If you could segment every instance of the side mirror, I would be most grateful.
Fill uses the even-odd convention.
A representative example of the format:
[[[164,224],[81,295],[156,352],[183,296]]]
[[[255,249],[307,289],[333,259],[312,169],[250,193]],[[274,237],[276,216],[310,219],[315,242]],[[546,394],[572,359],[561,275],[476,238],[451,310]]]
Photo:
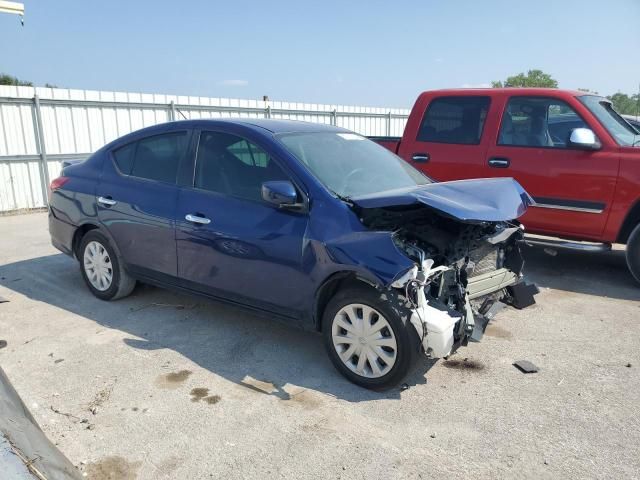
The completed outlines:
[[[571,130],[571,132],[568,144],[573,147],[588,150],[597,150],[601,148],[601,144],[592,130],[587,128],[576,128]]]
[[[290,181],[269,181],[263,183],[261,190],[262,199],[266,202],[283,208],[296,206],[299,204],[296,203],[298,196],[295,188]]]

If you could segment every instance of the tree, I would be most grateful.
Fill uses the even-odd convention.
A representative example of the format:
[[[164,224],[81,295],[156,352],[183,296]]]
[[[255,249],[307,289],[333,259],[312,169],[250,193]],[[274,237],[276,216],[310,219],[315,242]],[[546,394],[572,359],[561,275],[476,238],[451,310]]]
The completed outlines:
[[[0,73],[0,85],[24,86],[33,86],[33,83],[31,82],[21,80],[14,76],[2,73]]]
[[[621,114],[640,115],[640,96],[637,94],[629,96],[629,95],[619,92],[614,94],[607,97],[612,103],[616,111]]]
[[[492,88],[510,87],[535,87],[558,88],[558,82],[549,75],[538,69],[530,70],[526,73],[520,73],[516,75],[508,77],[504,82],[500,81],[492,81]]]

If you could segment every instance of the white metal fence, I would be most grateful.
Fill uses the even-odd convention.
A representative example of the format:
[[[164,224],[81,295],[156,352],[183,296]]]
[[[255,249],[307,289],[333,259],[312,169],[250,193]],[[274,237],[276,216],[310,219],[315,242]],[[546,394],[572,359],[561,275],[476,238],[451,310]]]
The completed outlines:
[[[46,206],[48,183],[59,174],[62,160],[83,159],[103,145],[127,133],[151,125],[174,120],[204,118],[273,118],[299,120],[338,125],[369,136],[401,136],[409,111],[402,109],[298,103],[135,93],[5,86],[0,86],[0,212]]]

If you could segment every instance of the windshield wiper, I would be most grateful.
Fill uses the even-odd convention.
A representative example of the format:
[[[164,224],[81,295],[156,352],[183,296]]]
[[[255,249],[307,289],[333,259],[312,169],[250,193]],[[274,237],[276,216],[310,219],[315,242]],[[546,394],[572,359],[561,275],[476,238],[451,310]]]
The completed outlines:
[[[353,206],[354,204],[350,197],[348,196],[344,196],[330,189],[329,189],[332,194],[342,201],[350,206]]]

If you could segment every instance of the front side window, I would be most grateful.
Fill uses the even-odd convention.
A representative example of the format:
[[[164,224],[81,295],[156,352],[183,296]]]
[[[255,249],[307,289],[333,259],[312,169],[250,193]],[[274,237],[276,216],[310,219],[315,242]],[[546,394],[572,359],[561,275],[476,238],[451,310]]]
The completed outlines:
[[[175,183],[179,162],[185,151],[187,140],[186,132],[171,133],[152,136],[124,146],[115,151],[113,155],[117,166],[121,173],[141,178],[169,183]]]
[[[277,136],[287,149],[292,154],[322,183],[332,192],[343,197],[356,197],[394,189],[408,188],[430,183],[430,179],[387,149],[357,134],[345,132],[324,132],[282,134]]]
[[[558,99],[538,97],[511,97],[504,111],[498,141],[500,145],[536,147],[567,148],[572,130],[576,128],[588,128],[588,126],[574,110],[566,103]]]
[[[261,190],[263,182],[275,180],[288,180],[287,176],[275,161],[270,158],[267,153],[252,143],[234,135],[216,132],[201,132],[198,147],[194,185],[197,188],[251,200],[261,200]]]
[[[490,103],[490,98],[485,96],[457,96],[453,97],[442,97],[432,100],[428,107],[419,130],[417,141],[457,144],[479,144]]]
[[[640,145],[640,134],[623,118],[615,111],[610,101],[605,98],[592,95],[583,95],[578,98],[594,115],[613,137],[619,145],[628,146]]]

